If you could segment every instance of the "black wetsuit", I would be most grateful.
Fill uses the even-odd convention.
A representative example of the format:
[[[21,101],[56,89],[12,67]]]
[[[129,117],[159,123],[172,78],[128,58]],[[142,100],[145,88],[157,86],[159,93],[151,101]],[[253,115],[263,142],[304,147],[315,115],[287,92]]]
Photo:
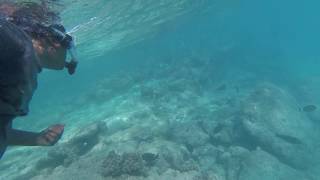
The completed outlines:
[[[37,86],[37,76],[41,69],[34,51],[31,38],[23,31],[19,29],[19,27],[5,20],[0,18],[0,159],[7,148],[7,141],[6,137],[8,128],[11,128],[11,122],[15,117],[27,115],[29,102]]]

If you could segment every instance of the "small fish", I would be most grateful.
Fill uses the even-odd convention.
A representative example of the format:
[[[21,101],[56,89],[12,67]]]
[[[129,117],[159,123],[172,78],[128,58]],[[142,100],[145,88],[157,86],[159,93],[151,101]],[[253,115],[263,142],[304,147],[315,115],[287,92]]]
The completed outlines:
[[[302,110],[302,111],[307,112],[312,112],[316,110],[318,108],[314,105],[307,105],[303,107]]]
[[[303,144],[303,142],[299,139],[295,137],[287,135],[277,134],[276,135],[277,137],[289,143],[294,144]]]

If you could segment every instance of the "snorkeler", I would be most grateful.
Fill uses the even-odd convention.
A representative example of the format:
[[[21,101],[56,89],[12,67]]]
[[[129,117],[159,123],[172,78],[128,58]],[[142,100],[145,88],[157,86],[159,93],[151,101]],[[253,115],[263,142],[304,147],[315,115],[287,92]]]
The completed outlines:
[[[23,146],[49,146],[53,145],[59,140],[63,133],[64,129],[64,125],[60,124],[53,125],[39,133],[23,131],[12,128],[12,122],[16,117],[27,115],[29,103],[37,86],[37,77],[42,68],[60,70],[67,68],[69,74],[74,74],[77,66],[77,61],[74,42],[72,37],[67,33],[62,25],[56,23],[60,17],[43,4],[39,4],[34,2],[16,3],[12,3],[0,0],[0,159],[7,147],[12,145]],[[66,61],[68,51],[72,60],[66,63]]]

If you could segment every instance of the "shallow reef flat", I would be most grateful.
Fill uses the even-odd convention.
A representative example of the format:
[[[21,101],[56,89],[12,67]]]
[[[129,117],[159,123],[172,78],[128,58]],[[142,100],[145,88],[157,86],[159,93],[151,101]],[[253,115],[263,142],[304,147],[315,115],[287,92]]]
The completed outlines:
[[[50,148],[18,148],[10,150],[0,165],[1,178],[19,180],[68,180],[72,179],[83,180],[93,179],[102,180],[213,180],[316,180],[320,175],[318,171],[320,155],[318,139],[320,137],[319,124],[310,118],[310,114],[299,110],[300,99],[285,86],[260,80],[256,75],[236,69],[229,70],[225,67],[216,67],[217,71],[207,67],[216,66],[214,60],[190,59],[183,60],[183,65],[165,61],[154,69],[147,67],[142,71],[114,75],[97,81],[91,92],[86,92],[79,98],[69,100],[74,106],[66,105],[64,110],[56,109],[67,125],[66,134],[59,144]]]

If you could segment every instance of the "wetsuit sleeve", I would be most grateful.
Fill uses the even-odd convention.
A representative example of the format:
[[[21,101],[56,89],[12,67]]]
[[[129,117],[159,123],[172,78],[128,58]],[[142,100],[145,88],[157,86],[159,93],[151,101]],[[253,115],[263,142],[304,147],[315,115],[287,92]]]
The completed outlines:
[[[20,58],[24,53],[25,51],[25,46],[24,41],[23,43],[24,38],[21,38],[22,33],[20,29],[18,27],[11,23],[4,20],[0,20],[0,63],[1,65],[6,64],[15,64]]]

